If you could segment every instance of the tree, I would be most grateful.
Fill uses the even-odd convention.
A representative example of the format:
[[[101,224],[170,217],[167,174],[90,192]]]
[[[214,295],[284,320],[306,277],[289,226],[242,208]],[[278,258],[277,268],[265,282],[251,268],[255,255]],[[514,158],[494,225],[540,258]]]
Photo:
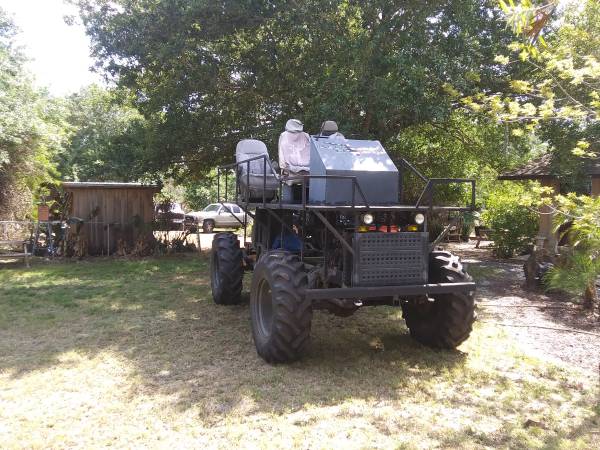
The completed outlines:
[[[486,204],[489,194],[495,187],[495,180],[499,173],[507,168],[523,162],[531,150],[539,145],[534,136],[511,136],[511,126],[503,126],[485,117],[472,116],[459,112],[454,112],[445,121],[434,121],[412,126],[405,129],[388,143],[388,149],[394,158],[401,156],[409,161],[428,177],[446,177],[475,178],[477,182],[477,199],[479,206]],[[436,201],[453,203],[470,201],[470,187],[466,185],[454,184],[446,187],[440,186],[436,191]],[[407,173],[404,187],[406,191],[405,200],[415,201],[424,186],[418,180]]]
[[[531,186],[515,185],[508,186],[503,185],[493,191],[490,195],[485,209],[482,214],[482,218],[485,224],[492,229],[492,237],[496,246],[495,254],[502,258],[508,258],[519,252],[527,251],[530,244],[538,230],[538,217],[535,209],[523,204],[520,200],[526,195],[531,195]],[[537,194],[532,200],[539,200]]]
[[[57,175],[53,161],[54,156],[61,150],[66,138],[66,129],[64,121],[64,110],[61,102],[49,98],[46,93],[35,89],[30,76],[24,68],[24,57],[14,44],[14,37],[17,31],[14,25],[0,7],[0,217],[8,220],[23,217],[32,211],[32,203],[41,182],[53,180]]]
[[[477,112],[484,107],[494,116],[506,121],[526,123],[531,130],[541,125],[550,136],[550,142],[577,142],[571,148],[572,157],[596,158],[599,146],[600,78],[600,3],[590,0],[566,10],[556,31],[544,39],[544,26],[551,23],[552,14],[558,11],[558,2],[553,0],[537,4],[524,0],[515,4],[512,0],[508,3],[500,2],[509,24],[521,39],[508,46],[511,51],[518,52],[518,58],[530,66],[529,77],[511,79],[512,91],[490,94],[482,93],[475,98],[466,98],[465,103]],[[591,307],[598,303],[596,282],[600,273],[599,257],[600,253],[600,200],[572,193],[551,198],[546,197],[538,202],[532,202],[530,198],[522,198],[522,204],[528,206],[544,204],[554,209],[557,227],[567,227],[574,249],[550,273],[547,279],[549,286],[583,294],[586,306]],[[554,148],[558,162],[571,169],[563,150]],[[511,63],[509,56],[500,55],[496,61],[505,66]]]
[[[137,181],[148,175],[144,163],[146,156],[146,122],[137,110],[127,104],[127,99],[119,92],[92,85],[69,97],[66,101],[68,111],[67,120],[71,129],[68,144],[59,156],[59,169],[64,179],[68,180],[89,181]]]
[[[496,66],[492,58],[508,43],[509,35],[499,20],[499,10],[487,0],[403,1],[339,1],[312,0],[293,3],[278,1],[180,1],[78,0],[82,19],[93,42],[99,69],[135,94],[136,105],[152,125],[150,151],[154,169],[168,169],[169,175],[206,173],[208,169],[223,161],[230,161],[236,141],[249,136],[265,140],[272,149],[288,117],[299,117],[309,130],[317,130],[322,120],[330,118],[338,120],[344,132],[379,138],[385,145],[407,126],[448,119],[454,101],[445,86],[448,82],[463,92],[475,92],[482,86],[494,86]]]
[[[597,133],[590,134],[585,131],[596,130],[600,109],[600,3],[594,0],[587,0],[583,6],[573,5],[563,13],[560,24],[544,38],[544,25],[549,24],[553,13],[558,12],[558,0],[552,0],[538,4],[525,0],[516,3],[500,1],[508,23],[520,38],[511,43],[504,52],[496,56],[499,73],[507,78],[509,89],[495,92],[483,91],[473,96],[464,96],[461,102],[476,112],[486,111],[493,117],[509,123],[522,123],[531,132],[541,124],[553,123],[567,128],[575,125],[580,129],[582,138],[575,143],[571,153],[577,156],[595,157],[597,148],[600,144]],[[528,69],[516,77],[508,70],[513,63],[519,63]],[[515,133],[523,133],[516,128]]]

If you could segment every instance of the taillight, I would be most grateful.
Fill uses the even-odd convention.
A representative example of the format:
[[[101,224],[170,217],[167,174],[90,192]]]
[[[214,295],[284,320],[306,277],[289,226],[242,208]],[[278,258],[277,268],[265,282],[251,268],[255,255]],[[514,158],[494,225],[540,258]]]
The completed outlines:
[[[379,225],[378,231],[387,233],[388,232],[392,233],[396,233],[399,231],[399,227],[396,225],[390,225],[389,227],[386,225],[381,225],[380,227]]]

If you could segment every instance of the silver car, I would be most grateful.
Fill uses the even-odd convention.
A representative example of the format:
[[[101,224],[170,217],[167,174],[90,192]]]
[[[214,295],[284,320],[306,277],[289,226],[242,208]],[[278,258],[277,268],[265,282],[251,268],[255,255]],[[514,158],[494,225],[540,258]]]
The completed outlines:
[[[202,226],[203,231],[206,233],[211,233],[216,228],[237,228],[242,226],[246,217],[246,213],[237,205],[229,203],[220,204],[216,203],[206,206],[202,211],[190,212],[185,215],[191,217],[192,217],[199,226]],[[249,224],[251,220],[249,216],[248,220]]]

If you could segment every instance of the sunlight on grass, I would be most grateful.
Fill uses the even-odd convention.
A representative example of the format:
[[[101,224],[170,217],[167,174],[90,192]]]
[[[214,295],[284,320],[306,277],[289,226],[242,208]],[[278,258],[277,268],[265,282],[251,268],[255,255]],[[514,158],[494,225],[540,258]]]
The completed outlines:
[[[227,308],[211,303],[205,257],[187,257],[130,261],[112,260],[66,264],[36,265],[31,269],[1,269],[0,276],[0,440],[7,448],[88,447],[290,447],[332,448],[344,443],[344,448],[470,448],[493,447],[532,448],[598,448],[598,392],[593,375],[524,355],[507,331],[486,323],[477,324],[472,337],[455,352],[434,352],[410,340],[398,309],[386,308],[365,309],[346,319],[315,313],[312,350],[302,362],[270,367],[256,356],[251,336],[247,304]]]
[[[471,275],[475,281],[491,280],[500,278],[505,272],[502,268],[495,267],[491,267],[481,264],[482,265],[469,264],[468,269],[469,275]]]

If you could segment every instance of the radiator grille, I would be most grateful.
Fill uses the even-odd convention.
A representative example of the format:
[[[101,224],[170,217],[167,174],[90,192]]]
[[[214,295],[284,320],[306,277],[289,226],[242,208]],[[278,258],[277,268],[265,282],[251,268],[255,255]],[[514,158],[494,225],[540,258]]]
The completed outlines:
[[[427,283],[428,257],[428,233],[402,232],[400,233],[355,233],[353,245],[355,253],[353,268],[353,286],[381,286],[419,284]]]

